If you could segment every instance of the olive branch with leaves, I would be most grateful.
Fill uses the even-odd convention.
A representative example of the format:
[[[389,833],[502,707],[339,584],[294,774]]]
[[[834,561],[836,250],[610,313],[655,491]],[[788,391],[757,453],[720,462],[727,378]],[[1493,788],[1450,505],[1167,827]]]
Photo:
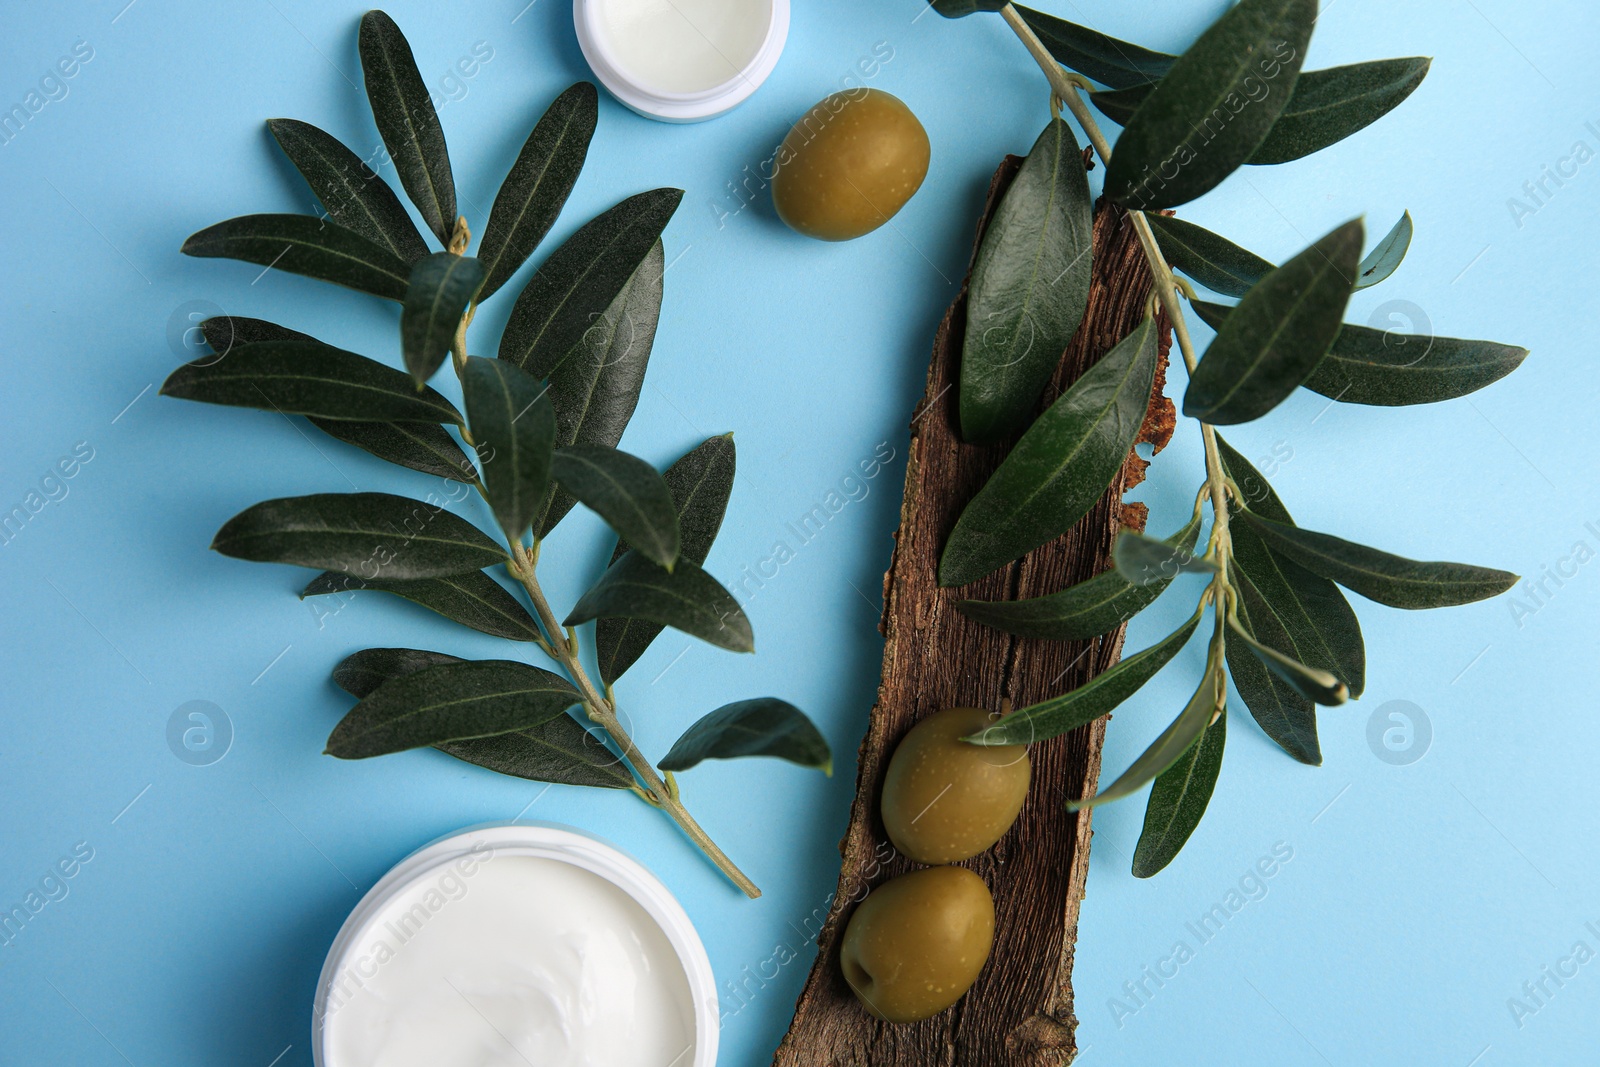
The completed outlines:
[[[1157,52],[1031,9],[995,0],[931,0],[950,19],[985,11],[1000,14],[1047,76],[1053,115],[998,204],[973,261],[960,369],[959,416],[963,439],[972,444],[1016,443],[961,514],[942,551],[937,578],[943,587],[964,586],[1061,535],[1087,514],[1119,473],[1146,416],[1159,361],[1157,306],[1171,325],[1190,378],[1181,409],[1200,424],[1206,475],[1189,522],[1164,541],[1123,530],[1113,548],[1114,569],[1052,594],[1023,601],[960,601],[959,610],[980,623],[1028,638],[1086,641],[1117,630],[1185,571],[1209,577],[1191,617],[1178,630],[1072,691],[1014,711],[965,740],[982,746],[1027,743],[1062,735],[1113,711],[1174,658],[1212,612],[1208,652],[1199,684],[1186,706],[1127,771],[1075,810],[1124,797],[1153,782],[1132,873],[1148,878],[1171,862],[1196,828],[1214,791],[1224,749],[1228,678],[1263,731],[1297,761],[1320,764],[1315,710],[1361,696],[1366,658],[1359,624],[1339,585],[1392,608],[1422,609],[1472,603],[1510,589],[1516,575],[1475,565],[1411,560],[1298,526],[1265,478],[1215,429],[1260,419],[1301,386],[1343,403],[1398,406],[1450,400],[1482,388],[1516,369],[1527,350],[1489,342],[1433,337],[1420,358],[1381,331],[1341,322],[1352,293],[1385,280],[1403,260],[1414,230],[1409,213],[1365,257],[1362,220],[1346,222],[1279,267],[1210,231],[1163,213],[1210,191],[1240,167],[1295,161],[1354,134],[1400,104],[1424,80],[1430,60],[1412,57],[1301,71],[1318,11],[1316,0],[1240,0],[1179,56]],[[1088,306],[1094,207],[1079,146],[1058,109],[1066,106],[1105,165],[1104,197],[1127,215],[1150,267],[1154,292],[1145,320],[1035,418],[1040,396]],[[1203,354],[1197,354],[1179,298],[1218,333]],[[1238,303],[1231,307],[1204,301],[1173,270]],[[1123,127],[1114,152],[1088,105]],[[1207,502],[1213,519],[1204,550],[1195,552]]]
[[[682,190],[661,188],[631,196],[582,225],[541,263],[517,296],[494,359],[469,355],[467,332],[478,305],[507,283],[548,233],[580,175],[598,119],[597,90],[587,81],[568,87],[538,120],[497,193],[474,258],[468,224],[456,211],[455,185],[442,128],[405,37],[386,13],[372,10],[361,19],[358,50],[376,126],[409,199],[443,250],[432,252],[391,187],[336,138],[305,122],[270,119],[269,131],[321,202],[326,215],[260,214],[230,219],[195,233],[182,246],[186,255],[233,258],[326,281],[397,302],[403,371],[264,320],[220,315],[201,324],[215,354],[178,368],[161,387],[166,396],[301,415],[322,432],[397,465],[477,489],[503,536],[500,541],[434,501],[376,492],[328,493],[264,501],[228,520],[211,545],[226,556],[320,568],[302,597],[373,589],[397,595],[480,632],[533,645],[559,665],[561,674],[511,659],[470,661],[430,650],[373,647],[338,663],[332,679],[359,700],[330,734],[326,751],[340,758],[364,758],[430,746],[487,769],[531,780],[629,790],[670,817],[751,898],[761,892],[700,827],[683,803],[675,775],[711,757],[774,756],[831,773],[830,747],[810,719],[789,703],[768,696],[726,704],[693,723],[657,764],[643,755],[620,722],[614,685],[667,625],[730,651],[753,652],[751,624],[731,594],[701,567],[722,522],[735,476],[732,434],[709,438],[664,471],[616,447],[639,399],[663,296],[663,230],[680,202]],[[619,535],[610,565],[563,619],[550,604],[536,572],[543,538],[581,501]],[[426,384],[449,358],[460,382],[466,414]],[[594,620],[592,673],[575,628]],[[533,613],[491,571],[505,569]],[[567,713],[580,706],[590,726]]]

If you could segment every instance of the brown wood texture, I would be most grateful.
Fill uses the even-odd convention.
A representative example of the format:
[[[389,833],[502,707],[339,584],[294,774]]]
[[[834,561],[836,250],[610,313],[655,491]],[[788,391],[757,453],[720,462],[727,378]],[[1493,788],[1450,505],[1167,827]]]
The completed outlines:
[[[860,752],[857,789],[842,850],[842,871],[813,964],[774,1067],[1060,1067],[1076,1055],[1071,970],[1090,844],[1090,813],[1071,814],[1064,804],[1093,793],[1099,774],[1105,720],[1032,748],[1033,776],[1028,799],[1016,825],[992,850],[965,863],[989,883],[997,905],[996,937],[990,959],[971,992],[957,1005],[933,1019],[910,1025],[883,1024],[861,1008],[839,972],[838,942],[852,909],[872,886],[914,867],[887,842],[877,810],[882,774],[897,741],[921,717],[950,706],[1024,706],[1083,684],[1118,661],[1123,630],[1089,642],[1048,642],[1016,638],[971,622],[952,607],[960,598],[1017,599],[1051,593],[1109,567],[1111,543],[1120,525],[1144,528],[1143,505],[1121,503],[1125,491],[1143,478],[1145,462],[1134,455],[1093,511],[1063,537],[960,591],[939,589],[934,581],[939,551],[961,510],[1003,458],[1010,445],[978,448],[959,443],[955,391],[966,306],[966,282],[937,331],[924,399],[913,417],[900,528],[885,586],[883,679]],[[1094,230],[1094,276],[1086,317],[1064,356],[1043,404],[1048,404],[1141,321],[1150,289],[1149,273],[1124,212],[1105,202],[1097,208]],[[1162,363],[1141,438],[1160,448],[1172,434],[1173,411],[1163,392],[1169,334],[1162,319]],[[1021,161],[1013,155],[997,169],[979,228],[979,236]]]

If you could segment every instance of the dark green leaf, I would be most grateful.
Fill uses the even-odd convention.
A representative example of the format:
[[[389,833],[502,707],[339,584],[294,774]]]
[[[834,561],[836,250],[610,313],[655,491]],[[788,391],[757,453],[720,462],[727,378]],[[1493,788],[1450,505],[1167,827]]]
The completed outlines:
[[[1132,447],[1150,402],[1157,355],[1156,329],[1148,317],[1079,379],[1036,420],[959,517],[940,560],[939,585],[964,586],[1062,534],[1087,513],[1115,477]]]
[[[1095,91],[1089,94],[1091,102],[1109,119],[1121,126],[1126,126],[1154,88],[1154,83],[1141,83],[1124,88]]]
[[[1030,744],[1067,733],[1106,715],[1136,692],[1176,656],[1194,633],[1200,618],[1198,613],[1179,629],[1156,644],[1122,661],[1084,685],[1065,694],[1013,712],[965,740],[980,745]]]
[[[539,781],[612,788],[628,788],[633,779],[603,743],[570,715],[559,715],[526,730],[477,739],[439,743],[435,747],[459,759],[504,774]],[[340,663],[334,672],[334,681],[357,698],[364,698],[390,678],[441,664],[464,663],[460,658],[440,653],[398,648],[372,648],[355,653]]]
[[[1208,192],[1251,157],[1265,139],[1291,97],[1317,15],[1317,0],[1242,0],[1218,19],[1173,65],[1129,121],[1117,143],[1105,179],[1106,195],[1130,209],[1152,210],[1180,205]]]
[[[1344,324],[1325,358],[1303,384],[1309,389],[1341,402],[1383,406],[1400,406],[1438,402],[1466,395],[1493,383],[1516,369],[1529,353],[1526,349],[1489,342],[1410,334]],[[1191,306],[1202,319],[1218,329],[1233,309],[1198,301]]]
[[[1345,685],[1329,672],[1309,667],[1274,649],[1256,641],[1244,627],[1230,621],[1235,637],[1243,640],[1251,652],[1275,674],[1307,699],[1324,706],[1337,706],[1348,701],[1349,693]]]
[[[1298,761],[1315,766],[1322,763],[1315,705],[1277,674],[1240,642],[1230,642],[1225,653],[1232,681],[1249,710],[1266,735]],[[1288,631],[1247,574],[1237,567],[1231,567],[1230,576],[1239,598],[1237,608],[1240,623],[1258,641],[1280,649],[1294,647]]]
[[[597,120],[597,91],[590,82],[579,82],[565,90],[542,116],[527,139],[495,198],[479,247],[479,257],[488,269],[479,300],[487,299],[505,283],[536,248],[558,216],[581,171]]]
[[[1363,227],[1359,218],[1341,226],[1267,276],[1251,290],[1226,319],[1195,370],[1184,397],[1183,414],[1216,425],[1232,425],[1257,419],[1279,404],[1312,374],[1340,332],[1340,323],[1351,293],[1363,239]]]
[[[1224,714],[1226,699],[1226,675],[1223,667],[1224,638],[1220,628],[1212,638],[1205,671],[1199,686],[1183,710],[1149,748],[1136,759],[1126,772],[1094,797],[1080,802],[1069,802],[1068,810],[1081,810],[1128,796],[1178,763],[1209,727]]]
[[[181,249],[184,254],[204,258],[230,258],[302,275],[400,302],[405,301],[410,265],[386,247],[342,226],[311,216],[288,214],[257,214],[228,219],[190,235]]]
[[[1231,523],[1232,560],[1245,579],[1247,591],[1260,599],[1258,604],[1245,597],[1250,633],[1259,640],[1305,664],[1331,672],[1346,684],[1352,696],[1359,697],[1364,689],[1365,656],[1363,639],[1356,615],[1336,585],[1272,549],[1247,524]],[[1217,441],[1225,473],[1239,486],[1243,505],[1264,516],[1291,525],[1293,520],[1264,477],[1218,434]],[[1280,740],[1293,755],[1297,749]],[[1256,708],[1246,692],[1247,705]]]
[[[1024,6],[1016,5],[1016,10],[1055,59],[1064,65],[1098,82],[1117,88],[1148,84],[1158,81],[1170,70],[1177,57],[1138,46]]]
[[[530,780],[572,785],[624,789],[634,785],[632,777],[614,753],[570,714],[562,714],[528,729],[482,738],[438,743],[436,747],[451,756],[496,772]]]
[[[724,705],[697,721],[677,740],[659,765],[663,771],[682,772],[705,760],[761,756],[780,758],[807,767],[820,769],[832,776],[831,752],[826,740],[808,717],[792,704],[766,696]]]
[[[1199,740],[1171,767],[1156,778],[1148,801],[1142,830],[1134,853],[1132,872],[1138,879],[1151,877],[1170,864],[1198,826],[1213,793],[1221,765],[1225,743],[1227,717],[1223,715],[1205,729]]]
[[[1408,210],[1391,230],[1361,261],[1355,286],[1357,291],[1376,285],[1390,277],[1403,261],[1411,243],[1414,227]]]
[[[539,376],[551,376],[541,369],[552,367],[582,343],[585,334],[604,315],[650,253],[682,197],[682,190],[663,188],[631,196],[585,224],[544,261],[517,298],[503,333],[498,355]]]
[[[532,729],[562,714],[581,699],[576,689],[560,676],[516,661],[491,660],[437,665],[389,679],[351,709],[329,736],[326,753],[345,759],[367,758],[446,742]]]
[[[680,559],[702,566],[720,527],[733,486],[736,461],[735,447],[731,433],[707,439],[667,469],[663,476],[674,501],[680,532]],[[596,656],[604,683],[613,684],[643,653],[664,627],[650,622],[626,618],[600,618],[595,625]],[[615,563],[629,548],[620,538],[610,562]]]
[[[419,385],[431,378],[447,356],[461,319],[484,277],[484,267],[478,259],[440,251],[420,260],[412,269],[401,319],[402,350],[406,366]]]
[[[379,458],[419,472],[461,482],[470,482],[476,479],[477,473],[470,459],[444,428],[435,424],[415,422],[359,422],[311,417],[310,423],[332,437],[362,449]]]
[[[997,12],[1003,8],[1008,0],[929,0],[930,5],[940,14],[948,18],[957,18],[980,12]]]
[[[681,558],[670,573],[633,550],[614,562],[591,589],[585,593],[564,622],[571,626],[602,617],[638,619],[678,629],[722,648],[738,652],[754,651],[750,623],[730,593],[697,565]]]
[[[176,369],[162,385],[162,395],[218,404],[266,409],[338,420],[461,423],[461,414],[441,395],[429,387],[419,391],[408,375],[368,358],[312,340],[298,341],[265,341],[234,347],[223,359],[186,364]]]
[[[314,579],[302,590],[300,597],[347,593],[368,589],[390,593],[411,601],[474,630],[510,640],[536,642],[543,636],[531,615],[505,588],[482,570],[462,574],[420,579],[365,579],[352,574],[325,572]]]
[[[272,135],[322,204],[328,216],[337,223],[386,247],[409,264],[427,255],[429,249],[391,187],[350,149],[326,132],[310,124],[293,119],[270,119],[267,123]]]
[[[225,523],[210,546],[224,555],[261,562],[277,562],[338,571],[366,578],[423,578],[465,573],[506,562],[506,552],[469,522],[425,502],[385,493],[322,494],[269,500],[250,507]]]
[[[1237,298],[1242,297],[1276,267],[1272,263],[1203,228],[1173,217],[1150,213],[1145,217],[1157,237],[1162,250],[1171,265],[1213,291]]]
[[[1240,513],[1244,521],[1264,538],[1270,547],[1315,572],[1375,601],[1397,608],[1420,609],[1462,605],[1493,597],[1514,585],[1519,576],[1504,571],[1460,563],[1415,561],[1325,534],[1279,523],[1246,511]]]
[[[1431,60],[1424,58],[1406,58],[1368,62],[1301,73],[1290,99],[1269,133],[1247,162],[1253,165],[1278,164],[1298,159],[1345,139],[1393,110],[1418,87],[1428,72]]]
[[[624,539],[642,555],[670,570],[680,555],[680,537],[673,495],[660,474],[648,463],[628,453],[600,446],[574,445],[556,450],[550,469],[562,487],[602,517]]]
[[[519,540],[530,525],[549,492],[556,422],[545,384],[511,363],[480,357],[469,357],[463,376],[463,387],[472,433],[483,460],[487,494],[498,521],[510,539]]]
[[[366,12],[361,21],[358,44],[366,90],[376,124],[406,192],[442,245],[449,245],[457,217],[456,196],[445,139],[429,93],[418,70],[412,50],[398,26],[385,12],[375,10]]]
[[[412,673],[427,667],[467,662],[458,657],[431,651],[402,648],[370,648],[351,654],[334,668],[333,679],[338,686],[359,699],[365,698],[390,678]]]
[[[268,321],[254,318],[222,315],[209,318],[201,322],[200,328],[207,343],[219,357],[226,356],[233,348],[265,341],[316,341],[311,336]]]
[[[984,231],[971,274],[959,389],[961,433],[970,444],[992,443],[1019,432],[1032,420],[1041,394],[1085,313],[1091,276],[1092,203],[1081,153],[1067,123],[1054,118],[1039,136]]]
[[[1019,601],[958,601],[955,605],[964,615],[990,627],[1021,636],[1053,640],[1081,640],[1113,631],[1155,600],[1165,588],[1169,580],[1137,588],[1112,568],[1098,575],[1053,594]],[[1200,524],[1199,513],[1184,527],[1165,542],[1188,553],[1196,546]]]
[[[1215,573],[1218,568],[1214,563],[1194,556],[1187,550],[1128,529],[1122,529],[1113,546],[1113,560],[1116,571],[1135,587],[1163,587],[1179,573]]]
[[[572,348],[547,367],[542,353],[523,368],[548,378],[552,400],[557,412],[557,445],[617,446],[629,421],[641,392],[661,308],[665,260],[663,244],[658,240],[610,305]],[[577,501],[557,486],[534,523],[538,536],[546,536]]]

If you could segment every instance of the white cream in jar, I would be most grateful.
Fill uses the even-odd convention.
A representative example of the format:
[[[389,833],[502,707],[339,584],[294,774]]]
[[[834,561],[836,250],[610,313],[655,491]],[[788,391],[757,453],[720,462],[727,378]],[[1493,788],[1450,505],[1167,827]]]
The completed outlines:
[[[659,917],[613,878],[563,858],[480,839],[464,851],[458,850],[381,882],[353,916],[329,960],[319,995],[318,1063],[325,1067],[692,1067],[706,1063],[701,1035],[706,1006],[691,985],[682,944],[675,945]]]

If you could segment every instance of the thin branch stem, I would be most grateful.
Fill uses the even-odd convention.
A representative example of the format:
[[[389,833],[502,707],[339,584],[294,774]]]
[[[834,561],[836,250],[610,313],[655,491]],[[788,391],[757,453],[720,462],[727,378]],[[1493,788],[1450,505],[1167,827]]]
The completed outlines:
[[[1083,96],[1088,83],[1064,70],[1010,3],[999,12],[1043,71],[1055,96],[1072,112],[1105,166],[1109,167],[1112,149]],[[1168,318],[1187,369],[1192,375],[1199,363],[1180,303],[1175,276],[1161,251],[1143,211],[1129,210],[1128,215],[1151,270],[1155,292]],[[1214,521],[1207,556],[1217,560],[1220,569],[1212,584],[1228,587],[1227,558],[1231,551],[1227,487],[1213,426],[1200,422]]]

